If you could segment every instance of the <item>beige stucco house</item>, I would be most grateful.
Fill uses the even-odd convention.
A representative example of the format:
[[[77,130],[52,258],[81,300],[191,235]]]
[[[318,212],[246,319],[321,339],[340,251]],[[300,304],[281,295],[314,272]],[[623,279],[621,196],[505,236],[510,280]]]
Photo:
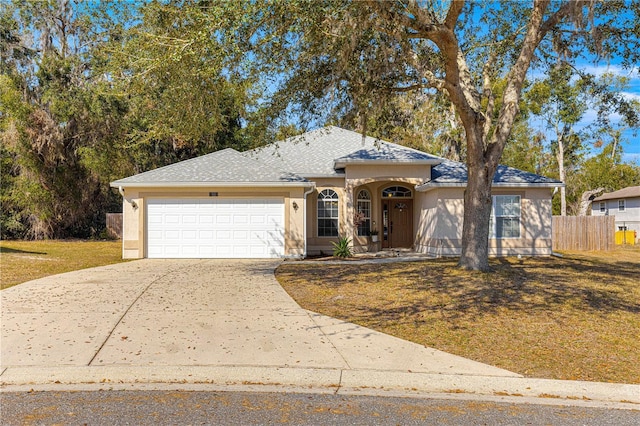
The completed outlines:
[[[244,153],[227,149],[122,179],[111,183],[123,196],[123,258],[257,258],[304,257],[308,255],[332,252],[332,242],[343,236],[350,237],[356,252],[401,248],[409,248],[418,252],[451,255],[460,254],[463,217],[463,199],[467,177],[465,165],[336,127],[328,127]],[[493,206],[491,224],[490,250],[492,255],[545,255],[551,253],[551,191],[562,184],[555,180],[500,165],[493,183]]]

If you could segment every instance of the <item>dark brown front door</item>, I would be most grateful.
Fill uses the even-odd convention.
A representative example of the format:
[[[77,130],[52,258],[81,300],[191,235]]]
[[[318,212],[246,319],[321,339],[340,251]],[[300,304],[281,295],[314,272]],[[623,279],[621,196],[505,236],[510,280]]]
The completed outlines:
[[[413,244],[413,223],[412,225],[413,212],[412,199],[383,199],[383,225],[382,248],[410,248]]]

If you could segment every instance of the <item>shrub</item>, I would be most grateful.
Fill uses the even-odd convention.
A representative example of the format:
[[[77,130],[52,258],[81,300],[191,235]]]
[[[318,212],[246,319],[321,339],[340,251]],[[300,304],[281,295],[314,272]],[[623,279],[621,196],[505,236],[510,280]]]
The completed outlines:
[[[340,237],[338,242],[332,242],[334,247],[333,254],[334,257],[347,258],[353,256],[350,248],[351,240],[346,237]]]

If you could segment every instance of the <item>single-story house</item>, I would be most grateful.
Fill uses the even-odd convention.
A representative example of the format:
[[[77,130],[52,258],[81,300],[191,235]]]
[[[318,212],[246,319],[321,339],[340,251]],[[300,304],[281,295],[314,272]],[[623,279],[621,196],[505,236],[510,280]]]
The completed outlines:
[[[592,216],[604,216],[606,215],[615,216],[615,225],[617,231],[636,231],[636,237],[640,239],[640,186],[631,186],[613,192],[607,193],[595,198],[592,203]]]
[[[121,179],[110,184],[123,194],[123,258],[296,258],[332,252],[332,242],[343,236],[350,238],[355,252],[408,248],[418,252],[445,255],[460,254],[463,219],[463,198],[467,180],[466,165],[336,127],[326,127],[246,152],[227,149]],[[552,191],[563,184],[556,180],[500,165],[494,178],[490,244],[491,255],[547,255],[551,253]]]

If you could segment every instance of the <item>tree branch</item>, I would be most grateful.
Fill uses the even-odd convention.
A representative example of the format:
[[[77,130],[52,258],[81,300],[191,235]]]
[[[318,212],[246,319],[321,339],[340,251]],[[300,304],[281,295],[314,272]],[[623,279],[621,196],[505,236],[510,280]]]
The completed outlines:
[[[454,30],[458,19],[463,9],[465,2],[464,0],[453,0],[450,7],[448,12],[444,23],[445,27],[451,30]]]
[[[483,68],[483,95],[487,100],[487,107],[485,113],[485,120],[483,132],[484,138],[485,140],[488,135],[493,123],[493,117],[495,105],[495,97],[491,88],[491,81],[490,76],[491,70],[496,60],[497,60],[498,50],[494,49],[488,59]]]
[[[551,26],[547,27],[543,32],[542,26],[545,12],[550,2],[549,0],[535,0],[526,35],[518,58],[507,76],[507,86],[503,95],[503,101],[495,131],[486,149],[485,156],[492,168],[496,168],[505,145],[514,121],[519,110],[519,103],[521,91],[527,71],[536,49],[544,36]]]
[[[574,1],[569,1],[564,4],[544,22],[542,24],[540,27],[540,37],[538,42],[552,29],[563,19],[571,14],[575,11],[578,10],[589,3],[591,3],[583,0],[578,0]]]

